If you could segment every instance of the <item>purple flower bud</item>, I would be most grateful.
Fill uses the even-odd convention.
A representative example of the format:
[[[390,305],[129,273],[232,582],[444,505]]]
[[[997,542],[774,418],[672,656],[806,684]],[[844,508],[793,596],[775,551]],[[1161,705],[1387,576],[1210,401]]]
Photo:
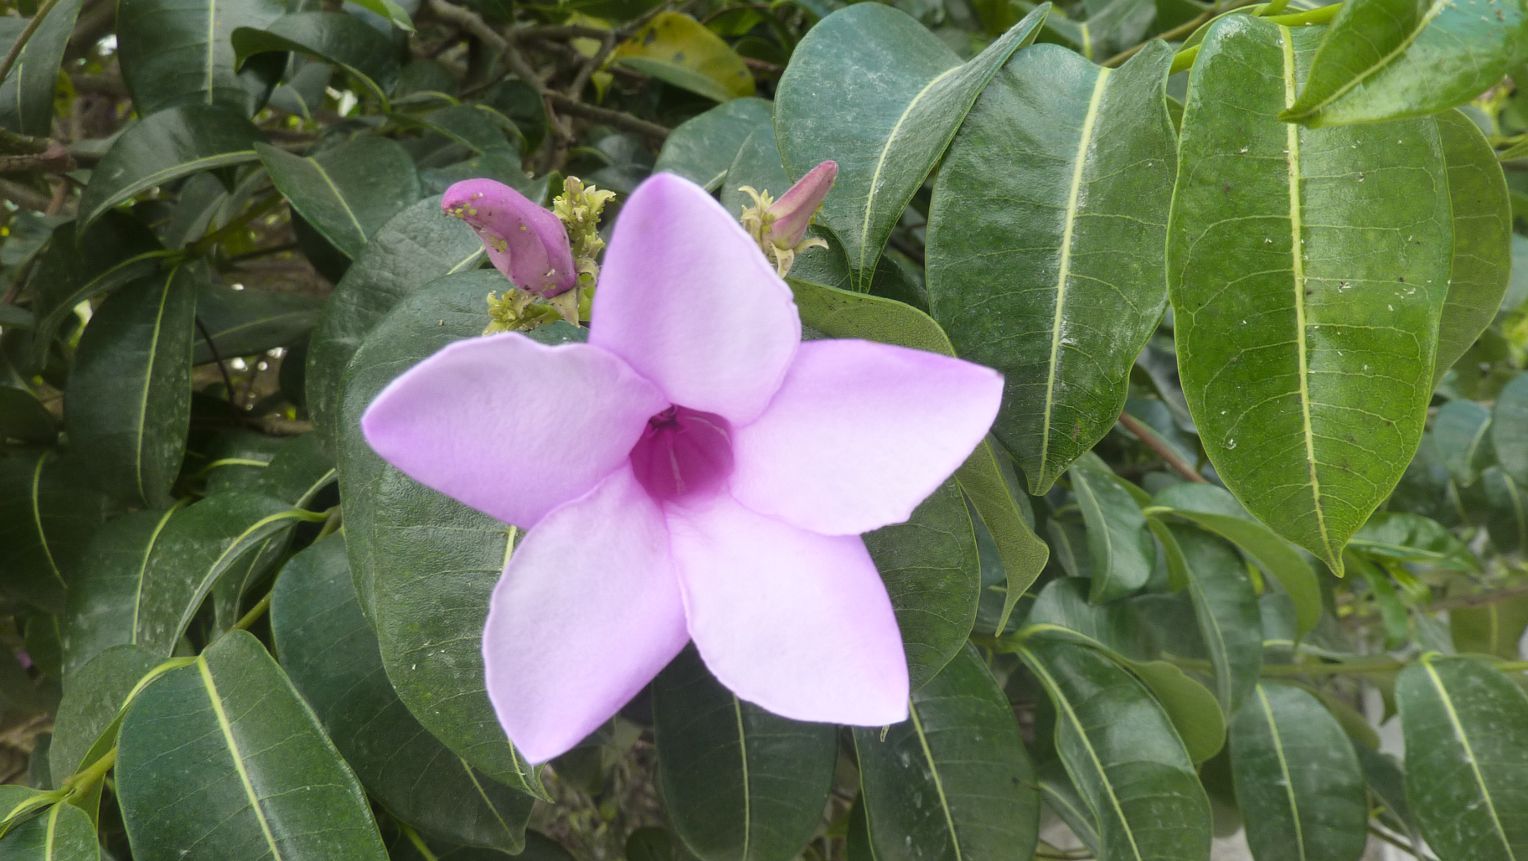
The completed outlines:
[[[479,235],[494,266],[518,288],[542,298],[554,297],[574,287],[578,277],[565,227],[554,214],[539,206],[511,187],[489,179],[473,179],[456,183],[446,190],[442,200],[442,209],[448,215],[462,219]]]
[[[837,162],[829,160],[819,164],[807,173],[777,200],[770,206],[770,212],[774,217],[769,238],[778,246],[789,248],[799,245],[803,239],[813,217],[832,187],[838,170]]]

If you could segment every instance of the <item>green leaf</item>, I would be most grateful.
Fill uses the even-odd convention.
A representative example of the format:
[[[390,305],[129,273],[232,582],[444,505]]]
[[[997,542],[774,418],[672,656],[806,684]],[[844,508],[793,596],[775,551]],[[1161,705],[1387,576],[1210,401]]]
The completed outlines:
[[[1258,861],[1355,861],[1363,854],[1368,839],[1365,782],[1352,744],[1334,717],[1311,695],[1295,687],[1260,683],[1230,724],[1231,762],[1237,798],[1254,858]]]
[[[375,98],[385,112],[389,106],[387,95],[396,84],[399,68],[396,52],[388,37],[358,17],[339,12],[293,12],[266,23],[239,27],[231,31],[231,43],[241,67],[251,63],[250,58],[275,52],[294,52],[303,54],[344,69]]]
[[[98,308],[81,339],[65,394],[65,422],[70,441],[89,464],[99,486],[126,501],[153,506],[167,505],[184,456],[191,411],[191,361],[195,328],[197,287],[210,278],[205,263],[194,260],[118,291]]]
[[[885,243],[906,206],[941,157],[977,97],[1012,55],[1035,38],[1049,5],[1031,13],[971,61],[962,64],[959,57],[913,18],[888,6],[867,3],[849,6],[821,20],[799,43],[778,85],[776,107],[778,143],[787,174],[797,178],[823,160],[836,159],[840,171],[817,219],[833,232],[847,252],[856,290],[867,291]]]
[[[100,858],[100,845],[97,839],[95,826],[84,811],[70,804],[55,803],[44,812],[9,831],[0,841],[0,856],[17,861],[95,861]]]
[[[279,667],[253,636],[236,630],[211,645],[192,665],[169,671],[140,694],[122,723],[116,769],[116,787],[134,858],[143,861],[223,861],[230,858],[335,858],[386,861],[387,856],[360,784]],[[187,775],[196,774],[195,792],[187,793]]]
[[[1374,129],[1307,129],[1278,120],[1308,65],[1316,35],[1239,14],[1216,22],[1200,48],[1187,99],[1168,245],[1169,285],[1183,388],[1207,453],[1226,486],[1261,520],[1342,572],[1341,549],[1400,479],[1422,436],[1451,257],[1450,220],[1442,153],[1435,124],[1419,120]]]
[[[690,15],[675,11],[662,11],[611,52],[611,61],[675,86],[720,102],[755,95],[755,81],[740,55],[722,39]]]
[[[1313,630],[1322,613],[1320,588],[1313,571],[1299,552],[1261,523],[1251,518],[1239,502],[1226,491],[1218,486],[1196,483],[1181,483],[1165,489],[1154,498],[1155,505],[1168,509],[1167,513],[1180,517],[1233,543],[1279,583],[1295,606],[1300,634]]]
[[[1146,520],[1138,503],[1100,460],[1090,458],[1069,468],[1073,492],[1085,523],[1088,552],[1093,565],[1090,600],[1096,603],[1111,601],[1129,594],[1145,585],[1155,563],[1155,548],[1146,528]]]
[[[239,114],[221,106],[193,105],[171,108],[149,116],[128,127],[115,140],[93,172],[79,202],[80,224],[88,227],[110,209],[144,191],[202,171],[256,160],[254,145],[262,134]]]
[[[401,700],[427,730],[474,767],[511,786],[539,789],[539,782],[507,740],[484,691],[481,638],[489,596],[503,568],[512,538],[503,524],[408,479],[376,455],[360,434],[359,417],[378,392],[400,373],[454,341],[479,335],[488,321],[484,296],[505,283],[495,270],[446,277],[408,295],[370,332],[345,374],[342,405],[336,412],[339,475],[350,564],[362,605],[376,629],[384,667]]]
[[[78,462],[56,457],[51,449],[34,456],[0,457],[0,591],[53,613],[63,610],[66,585],[72,584],[85,569],[80,565],[82,552],[91,535],[115,508],[105,495],[93,489]]]
[[[488,779],[449,751],[417,722],[400,700],[386,677],[376,637],[357,600],[342,536],[334,535],[298,553],[284,566],[273,595],[271,622],[282,665],[370,794],[397,819],[450,842],[518,854],[525,845],[525,825],[533,799]]]
[[[911,685],[916,688],[932,678],[961,651],[974,627],[981,589],[980,567],[971,518],[955,481],[948,480],[917,508],[907,522],[884,527],[864,535],[865,544],[886,586],[906,650]]]
[[[1528,483],[1528,374],[1520,374],[1505,386],[1497,397],[1492,413],[1490,434],[1497,461],[1505,472],[1519,484]]]
[[[232,3],[215,0],[122,0],[118,7],[116,32],[122,73],[139,115],[146,118],[169,107],[221,105],[244,118],[254,113],[265,100],[286,63],[268,63],[239,73],[229,35],[238,27],[264,27],[284,14],[285,4],[279,0],[238,0]]]
[[[1380,512],[1353,537],[1352,549],[1371,557],[1388,559],[1469,574],[1478,573],[1481,564],[1465,543],[1440,524],[1422,515],[1403,512]]]
[[[1477,339],[1495,317],[1506,293],[1511,267],[1512,214],[1503,172],[1487,139],[1473,121],[1457,110],[1436,115],[1446,165],[1453,223],[1453,246],[1451,274],[1441,321],[1434,377],[1434,386]]]
[[[1472,485],[1478,480],[1482,470],[1491,466],[1493,462],[1490,432],[1491,428],[1491,410],[1473,401],[1459,399],[1447,402],[1440,408],[1434,418],[1431,432],[1443,457],[1444,464],[1455,482],[1464,487]],[[1507,436],[1520,436],[1509,432]]]
[[[406,32],[411,33],[416,32],[407,10],[393,0],[348,0],[358,6],[368,10],[386,19],[394,26]]]
[[[303,218],[348,257],[355,259],[373,236],[394,214],[420,197],[420,186],[412,159],[400,143],[369,134],[305,158],[268,145],[256,144],[256,149],[274,184]]]
[[[321,433],[331,442],[338,435],[333,423],[340,394],[340,382],[346,366],[368,331],[407,295],[439,277],[474,267],[484,253],[481,241],[462,221],[442,215],[438,197],[419,201],[395,215],[375,235],[333,290],[313,334],[307,360],[307,404]],[[482,326],[487,326],[486,293],[505,288],[502,277],[496,285],[485,281],[479,298]]]
[[[255,494],[233,491],[209,496],[169,518],[148,553],[147,562],[138,569],[133,601],[117,605],[113,618],[117,641],[137,644],[160,656],[169,656],[204,601],[222,576],[252,562],[251,554],[261,554],[268,540],[292,528],[296,523],[316,519],[316,515],[293,509],[290,503]],[[112,584],[119,589],[127,585],[123,577]]]
[[[1426,655],[1402,671],[1396,683],[1396,698],[1405,739],[1407,794],[1428,842],[1441,861],[1512,861],[1528,854],[1528,696],[1512,680],[1479,661]]]
[[[1200,633],[1214,669],[1218,703],[1226,715],[1235,714],[1257,682],[1262,666],[1263,636],[1259,603],[1244,564],[1231,547],[1219,539],[1191,527],[1162,526],[1153,529],[1166,551],[1166,558],[1176,577],[1186,583]]]
[[[0,127],[25,135],[42,138],[50,137],[59,68],[83,0],[60,0],[51,9],[23,48],[0,88]],[[0,52],[9,52],[28,20],[8,16],[0,20]]]
[[[1519,4],[1480,0],[1351,0],[1343,5],[1321,42],[1299,96],[1284,113],[1284,118],[1312,125],[1336,125],[1429,115],[1467,102],[1497,82],[1528,56],[1528,12]]]
[[[1042,495],[1078,456],[1092,448],[1115,424],[1125,403],[1131,369],[1166,308],[1164,241],[1175,168],[1174,133],[1165,108],[1165,83],[1173,52],[1162,42],[1152,42],[1118,70],[1099,67],[1060,46],[1037,45],[1017,53],[979,98],[953,143],[936,180],[928,230],[928,285],[933,316],[946,326],[961,355],[1004,372],[1008,390],[993,433],[1015,453],[1033,494]]]
[[[11,440],[25,443],[50,445],[57,440],[58,430],[54,417],[29,389],[0,385],[0,443]]]
[[[719,189],[731,166],[748,138],[759,126],[769,124],[772,113],[771,104],[763,99],[743,98],[727,101],[677,126],[665,141],[653,167],[653,173],[668,172],[680,175],[711,191]],[[780,188],[776,193],[781,194],[786,189]]]
[[[261,353],[276,347],[287,347],[299,342],[306,333],[312,330],[318,320],[321,304],[317,298],[304,294],[251,289],[236,290],[219,284],[209,283],[203,285],[198,297],[197,318],[201,325],[197,332],[193,363],[201,364],[213,361],[213,347],[222,359]]]
[[[136,642],[136,617],[141,609],[141,592],[154,546],[163,535],[166,526],[178,508],[161,511],[136,511],[109,520],[91,534],[82,554],[78,576],[70,584],[61,626],[62,669],[66,690],[76,673],[109,647]]]
[[[40,367],[60,329],[80,303],[152,273],[159,267],[159,259],[168,254],[148,229],[135,219],[123,214],[110,213],[81,233],[75,221],[55,228],[27,284],[36,319],[31,360]]]
[[[1164,660],[1138,661],[1110,655],[1139,678],[1149,690],[1171,722],[1191,760],[1197,764],[1211,759],[1224,747],[1226,739],[1226,717],[1217,701],[1215,694],[1176,665]]]
[[[1479,606],[1457,606],[1448,610],[1449,626],[1454,646],[1459,652],[1491,655],[1514,661],[1520,657],[1520,644],[1528,627],[1528,594],[1493,599]]]
[[[702,859],[749,859],[782,861],[797,858],[816,831],[831,789],[837,758],[837,731],[833,725],[789,720],[742,701],[716,681],[692,649],[687,649],[659,676],[653,687],[653,715],[658,761],[658,783],[667,819],[689,848]]]
[[[1210,807],[1187,753],[1166,714],[1141,685],[1124,670],[1087,646],[1039,637],[1025,639],[1020,655],[1036,676],[1057,710],[1055,737],[1057,750],[1069,776],[1091,811],[1097,824],[1100,861],[1173,861],[1209,857],[1211,841]]]
[[[854,743],[860,767],[861,795],[874,857],[887,861],[895,859],[1029,858],[1036,847],[1040,798],[1033,769],[1007,699],[976,651],[969,646],[936,677],[912,696],[909,719],[888,728],[854,728]]]
[[[106,747],[111,747],[121,709],[137,686],[160,662],[159,658],[136,646],[118,645],[106,649],[66,676],[63,697],[58,706],[48,756],[52,773],[61,777],[74,774],[94,760],[89,755],[103,737],[108,736]]]
[[[1483,520],[1494,548],[1503,553],[1521,552],[1528,548],[1528,496],[1521,485],[1499,467],[1491,467],[1483,472],[1480,484],[1486,510],[1471,512],[1477,520]]]

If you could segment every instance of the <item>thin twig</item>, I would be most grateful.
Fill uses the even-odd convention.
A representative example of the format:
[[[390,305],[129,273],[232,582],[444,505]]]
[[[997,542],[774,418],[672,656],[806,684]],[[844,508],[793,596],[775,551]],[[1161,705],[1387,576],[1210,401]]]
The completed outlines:
[[[1170,468],[1188,481],[1199,483],[1209,483],[1192,465],[1187,463],[1175,452],[1160,441],[1157,436],[1132,416],[1127,413],[1122,412],[1119,418],[1119,423],[1157,456]]]
[[[1528,586],[1520,586],[1496,591],[1441,600],[1430,604],[1427,610],[1434,611],[1485,606],[1519,597],[1528,596]]]
[[[195,319],[196,326],[208,347],[214,361],[217,365],[230,397],[234,395],[235,389],[231,377],[224,361],[220,354],[210,333],[201,319],[198,315]],[[230,406],[238,409],[230,400]]]
[[[606,123],[612,126],[646,136],[658,142],[664,141],[672,131],[665,127],[620,111],[589,105],[555,92],[547,92],[547,98],[565,112],[577,116]]]

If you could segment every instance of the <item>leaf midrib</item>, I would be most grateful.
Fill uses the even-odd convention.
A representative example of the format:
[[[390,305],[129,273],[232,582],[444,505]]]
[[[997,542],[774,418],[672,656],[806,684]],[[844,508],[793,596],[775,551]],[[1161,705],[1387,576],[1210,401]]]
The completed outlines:
[[[1099,68],[1084,117],[1076,150],[1065,213],[1056,286],[1055,310],[1051,327],[1051,341],[1041,425],[1042,433],[1039,461],[1043,473],[1047,461],[1052,434],[1051,426],[1054,404],[1066,303],[1071,270],[1072,251],[1082,183],[1096,123],[1099,107],[1111,69]]]
[[[1291,253],[1292,277],[1296,318],[1296,342],[1302,429],[1315,518],[1322,545],[1334,570],[1340,573],[1341,567],[1340,557],[1333,553],[1322,504],[1310,404],[1308,347],[1306,338],[1305,277],[1302,247],[1303,239],[1299,127],[1289,122],[1286,126],[1286,156],[1290,227],[1292,236]],[[1296,99],[1295,62],[1292,33],[1287,27],[1279,26],[1283,62],[1283,76],[1286,110]]]
[[[283,861],[283,857],[269,824],[261,807],[259,799],[243,761],[243,757],[233,733],[219,693],[205,657],[199,656],[196,661],[201,680],[210,702],[215,717],[241,783],[274,860]]]
[[[1451,724],[1451,728],[1464,751],[1466,760],[1484,801],[1496,833],[1507,853],[1507,857],[1512,861],[1516,861],[1516,854],[1499,818],[1493,798],[1485,781],[1467,734],[1443,682],[1434,668],[1431,660],[1424,658],[1421,663],[1437,693]]]
[[[1280,732],[1275,719],[1270,702],[1262,685],[1258,684],[1256,690],[1265,719],[1267,723],[1284,784],[1285,792],[1290,809],[1296,847],[1301,861],[1305,861],[1306,855],[1301,818],[1291,775]]]

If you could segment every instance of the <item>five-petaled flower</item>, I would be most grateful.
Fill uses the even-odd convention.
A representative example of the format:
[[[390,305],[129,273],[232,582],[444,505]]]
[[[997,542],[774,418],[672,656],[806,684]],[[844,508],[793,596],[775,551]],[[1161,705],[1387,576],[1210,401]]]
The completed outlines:
[[[860,534],[907,518],[980,443],[997,411],[1003,382],[991,369],[934,354],[857,340],[803,341],[792,293],[744,230],[702,188],[672,175],[658,175],[636,189],[619,215],[600,276],[587,343],[544,346],[519,333],[498,334],[454,343],[400,376],[372,404],[361,421],[369,445],[408,476],[501,520],[529,529],[494,590],[483,639],[488,694],[510,738],[533,763],[559,756],[608,719],[693,640],[712,673],[740,697],[788,718],[874,726],[906,718],[909,674],[892,605]]]

